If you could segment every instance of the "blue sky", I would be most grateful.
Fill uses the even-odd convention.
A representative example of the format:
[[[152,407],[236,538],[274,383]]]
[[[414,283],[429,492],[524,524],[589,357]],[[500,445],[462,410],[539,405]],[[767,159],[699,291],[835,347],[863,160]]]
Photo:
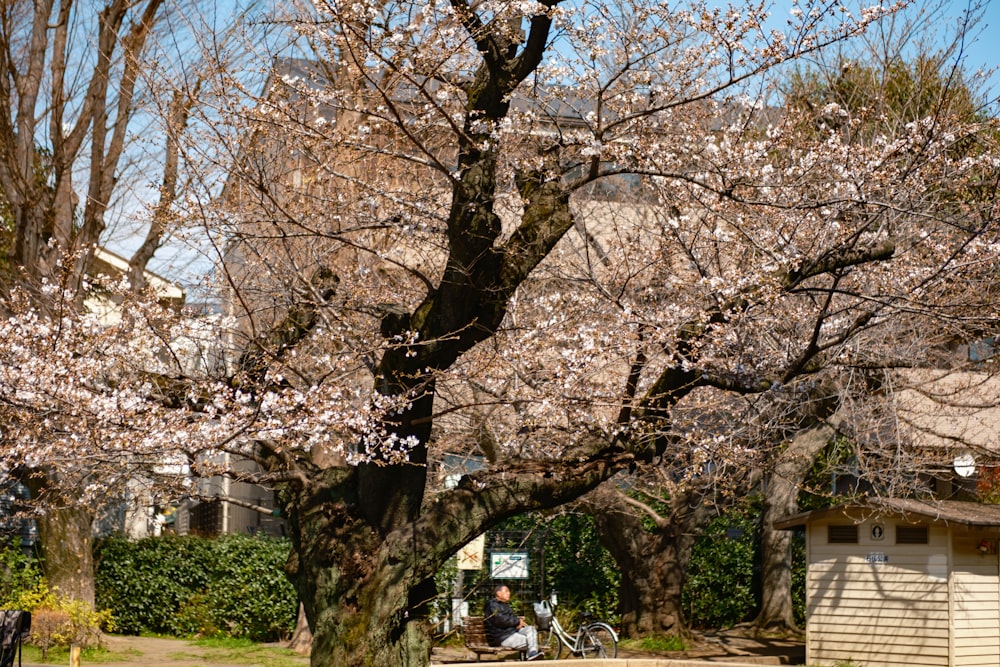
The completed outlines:
[[[973,40],[968,46],[966,58],[966,64],[971,71],[982,67],[984,70],[1000,68],[1000,0],[991,0],[986,8],[982,22],[977,27],[977,33]],[[996,107],[996,101],[1000,95],[1000,72],[994,71],[989,80],[989,85],[992,89],[990,96]],[[956,14],[960,13],[967,3],[953,0],[949,3],[955,7]]]
[[[982,21],[973,29],[964,51],[963,62],[966,72],[973,72],[979,69],[988,70],[1000,68],[1000,0],[916,0],[906,12],[918,11],[923,8],[941,6],[941,16],[935,15],[935,23],[943,38],[971,5],[979,4],[983,10]],[[1000,115],[1000,71],[994,71],[982,87],[984,92],[988,92],[988,99],[992,102],[991,108]],[[772,20],[776,28],[782,28],[793,4],[792,0],[773,0],[771,11]],[[855,4],[871,5],[876,4],[877,0],[846,0]],[[739,3],[739,0],[717,0],[719,4]],[[241,4],[245,0],[235,0]]]
[[[1000,69],[1000,0],[916,0],[904,11],[909,16],[921,11],[931,12],[933,26],[940,42],[953,37],[956,26],[966,12],[978,5],[981,18],[971,29],[964,47],[962,59],[965,71],[970,74],[978,70],[988,71]],[[993,71],[987,80],[983,82],[983,92],[987,92],[994,109],[1000,108],[1000,71]],[[774,0],[771,9],[771,19],[776,27],[782,27],[793,5],[793,0]],[[847,0],[850,5],[874,5],[878,0]]]

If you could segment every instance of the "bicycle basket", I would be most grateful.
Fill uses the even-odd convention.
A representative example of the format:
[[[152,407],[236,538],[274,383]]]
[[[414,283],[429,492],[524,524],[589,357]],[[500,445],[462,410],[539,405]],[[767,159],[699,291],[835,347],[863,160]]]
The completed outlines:
[[[533,603],[533,607],[536,623],[536,628],[539,630],[546,630],[550,629],[552,615],[552,611],[547,600]]]

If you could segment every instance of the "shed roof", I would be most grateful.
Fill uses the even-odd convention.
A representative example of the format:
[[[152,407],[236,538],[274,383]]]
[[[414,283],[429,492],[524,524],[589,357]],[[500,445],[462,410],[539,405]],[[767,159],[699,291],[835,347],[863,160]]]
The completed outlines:
[[[867,502],[846,504],[830,508],[799,513],[773,523],[775,529],[791,529],[805,525],[812,521],[837,518],[859,521],[875,515],[888,515],[897,516],[907,520],[957,524],[970,527],[1000,527],[1000,505],[990,505],[972,502],[947,500],[933,501],[893,498],[879,498]]]

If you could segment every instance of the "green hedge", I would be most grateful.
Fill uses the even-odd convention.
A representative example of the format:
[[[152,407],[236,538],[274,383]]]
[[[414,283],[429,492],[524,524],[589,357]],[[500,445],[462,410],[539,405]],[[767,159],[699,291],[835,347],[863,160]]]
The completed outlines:
[[[761,587],[760,575],[762,559],[760,526],[761,498],[751,496],[741,505],[712,521],[698,538],[693,548],[682,595],[682,603],[689,627],[697,629],[722,628],[753,620],[760,609]],[[800,628],[805,628],[805,575],[806,571],[804,534],[796,533],[792,535],[792,599],[794,620]]]
[[[96,548],[97,571],[96,575],[97,607],[110,609],[114,614],[116,630],[124,634],[156,633],[179,636],[208,635],[241,637],[259,641],[271,641],[290,634],[294,628],[297,611],[297,596],[282,570],[291,545],[287,540],[236,535],[230,535],[212,539],[189,536],[167,536],[134,540],[116,537],[101,541]]]
[[[755,564],[759,545],[757,518],[753,512],[734,510],[712,522],[698,538],[693,548],[682,595],[682,603],[689,627],[701,629],[727,627],[752,619],[758,607],[757,595],[759,586]]]

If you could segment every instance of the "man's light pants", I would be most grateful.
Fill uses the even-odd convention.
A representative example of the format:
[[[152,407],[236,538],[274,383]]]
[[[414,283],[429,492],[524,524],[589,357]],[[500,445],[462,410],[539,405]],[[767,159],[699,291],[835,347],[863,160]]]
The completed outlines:
[[[536,628],[531,625],[526,625],[502,641],[500,646],[516,650],[526,651],[532,653],[538,650],[537,633]]]

